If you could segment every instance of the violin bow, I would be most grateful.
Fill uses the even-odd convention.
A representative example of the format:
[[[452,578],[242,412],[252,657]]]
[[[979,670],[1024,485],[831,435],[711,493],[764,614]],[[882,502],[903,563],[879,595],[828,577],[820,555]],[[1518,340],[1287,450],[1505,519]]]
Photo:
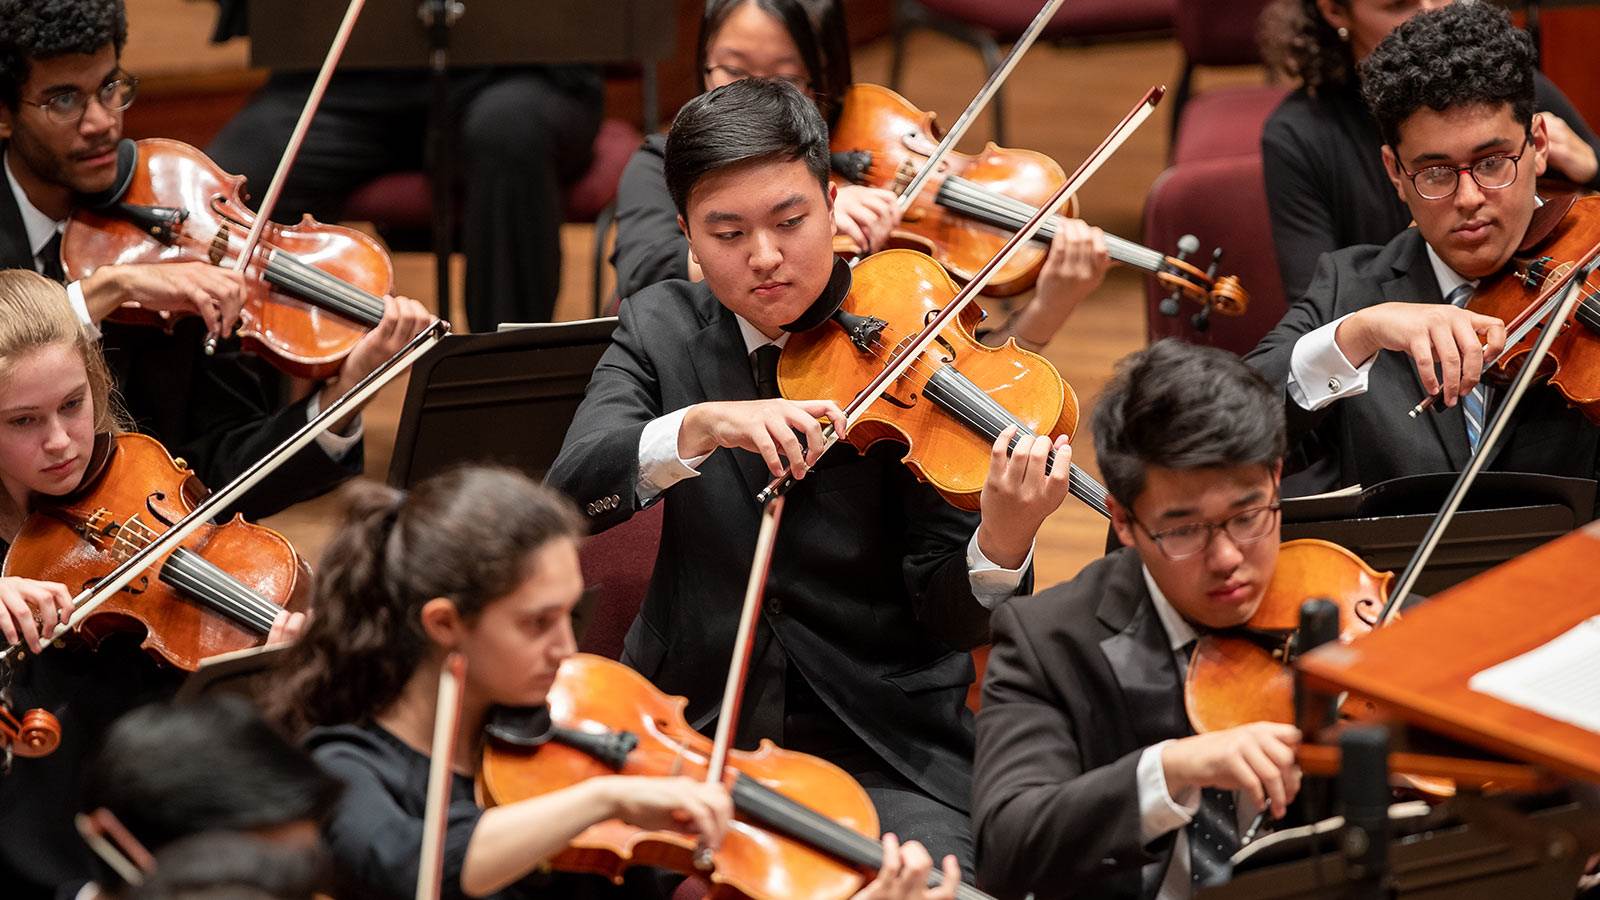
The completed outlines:
[[[136,886],[142,884],[146,875],[155,871],[156,863],[154,856],[132,834],[109,809],[102,807],[90,813],[78,813],[74,818],[74,824],[87,846],[127,884]]]
[[[1505,400],[1494,413],[1473,456],[1454,484],[1441,510],[1435,517],[1377,618],[1377,625],[1386,624],[1398,609],[1400,602],[1412,589],[1473,482],[1486,464],[1517,406],[1536,376],[1551,347],[1578,304],[1585,297],[1587,277],[1600,265],[1600,246],[1597,246],[1582,260],[1572,266],[1548,288],[1550,298],[1541,307],[1555,305],[1555,313],[1547,319],[1533,350],[1513,382]],[[1542,316],[1534,315],[1529,321],[1538,321]],[[1507,347],[1513,346],[1508,336]]]
[[[904,214],[910,207],[926,183],[937,170],[943,159],[965,135],[973,123],[990,102],[1064,2],[1064,0],[1047,0],[1043,6],[1018,39],[1000,66],[995,69],[965,109],[946,132],[938,145],[896,199],[896,214]]]
[[[103,603],[125,587],[150,565],[184,541],[196,530],[214,518],[337,422],[362,404],[426,353],[449,332],[449,324],[441,320],[436,320],[392,356],[298,430],[229,483],[208,496],[169,529],[131,555],[106,576],[74,597],[74,611],[68,622],[58,623],[54,632],[44,643],[49,646],[77,627]],[[27,645],[17,642],[0,651],[0,661],[10,659]]]
[[[233,272],[243,272],[251,261],[308,130],[362,10],[365,0],[351,0],[327,53],[273,176],[257,210],[253,224],[238,255],[232,263]],[[208,337],[205,343],[205,352],[209,355],[214,353],[218,342],[215,337]]]
[[[1081,188],[1151,114],[1164,93],[1165,87],[1153,86],[1073,173],[1009,240],[937,314],[930,318],[921,331],[890,358],[878,375],[861,390],[844,409],[846,430],[860,418],[906,370],[910,368],[939,335],[982,291],[1004,265],[1031,240],[1047,220],[1055,215],[1070,196]],[[758,502],[767,503],[789,489],[795,483],[792,474],[775,478],[757,496]],[[830,425],[823,430],[825,452],[839,440],[839,433]]]
[[[416,900],[439,900],[442,885],[444,836],[447,829],[456,733],[459,726],[462,693],[466,669],[466,659],[459,653],[451,653],[445,660],[440,672],[430,756],[429,778],[423,824],[423,834],[415,896]]]

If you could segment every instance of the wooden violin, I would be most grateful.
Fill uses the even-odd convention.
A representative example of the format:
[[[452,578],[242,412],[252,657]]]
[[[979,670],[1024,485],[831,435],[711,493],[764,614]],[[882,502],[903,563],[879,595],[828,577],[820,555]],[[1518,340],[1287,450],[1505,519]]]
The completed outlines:
[[[998,147],[990,142],[978,155],[951,152],[904,215],[893,236],[900,244],[928,252],[962,281],[968,280],[1067,178],[1057,162],[1036,151]],[[935,114],[920,110],[894,91],[872,84],[854,84],[845,94],[840,119],[830,136],[833,167],[839,180],[901,192],[940,141]],[[1112,260],[1146,271],[1174,292],[1226,316],[1243,314],[1249,298],[1235,276],[1215,276],[1216,256],[1207,272],[1187,261],[1182,250],[1174,257],[1107,233],[1105,241]],[[1056,226],[1053,217],[1034,236],[1033,243],[1016,254],[991,280],[983,292],[995,296],[1010,296],[1032,287],[1042,267]],[[1076,197],[1069,200],[1066,215],[1077,217]]]
[[[206,657],[261,645],[281,611],[304,607],[310,588],[309,570],[283,535],[237,517],[223,525],[206,525],[181,545],[154,560],[147,569],[78,624],[75,632],[92,644],[115,631],[138,630],[145,634],[143,646],[160,660],[192,673]],[[24,522],[4,561],[3,574],[57,582],[76,592],[86,590],[185,516],[206,493],[198,478],[153,439],[136,433],[100,437],[84,483],[71,495],[43,500]]]
[[[352,229],[319,223],[307,216],[293,226],[268,223],[244,270],[249,288],[240,315],[239,334],[245,346],[292,375],[319,379],[334,375],[353,346],[381,320],[394,277],[390,258],[376,239]],[[119,178],[108,195],[81,204],[69,220],[62,241],[62,263],[69,280],[85,278],[102,265],[188,261],[202,261],[221,266],[234,266],[257,219],[242,199],[243,177],[226,174],[198,149],[174,140],[150,139],[119,144]],[[155,325],[169,324],[152,311],[125,308],[112,313],[113,320]]]
[[[62,737],[62,730],[58,718],[45,709],[37,708],[26,710],[20,719],[16,717],[7,703],[0,699],[0,758],[6,765],[0,765],[0,773],[8,768],[11,755],[27,758],[37,758],[49,755],[59,747]]]
[[[549,863],[556,869],[618,877],[629,864],[654,865],[710,880],[712,897],[793,898],[848,898],[861,888],[883,862],[876,812],[864,790],[846,773],[824,760],[779,748],[764,740],[759,750],[731,752],[725,782],[733,799],[735,818],[706,871],[696,864],[697,840],[678,832],[648,832],[613,819],[588,828]],[[712,742],[689,727],[683,717],[684,698],[665,696],[634,670],[602,657],[578,653],[563,662],[547,698],[548,722],[528,710],[503,710],[488,727],[478,778],[479,798],[486,808],[546,794],[596,776],[615,775],[704,777]],[[983,893],[962,885],[956,896],[982,899]]]
[[[862,451],[883,439],[907,443],[906,465],[956,507],[976,511],[991,461],[991,448],[1005,427],[1017,427],[1017,439],[1040,434],[1073,436],[1080,416],[1076,394],[1046,359],[1009,341],[1000,347],[985,346],[972,335],[982,310],[969,304],[926,352],[850,427],[849,440]],[[893,249],[865,258],[852,270],[850,289],[832,323],[792,334],[779,359],[777,384],[785,397],[833,399],[843,406],[880,371],[900,345],[957,296],[957,286],[935,259],[911,250]],[[1105,488],[1073,463],[1068,484],[1072,494],[1109,519]]]

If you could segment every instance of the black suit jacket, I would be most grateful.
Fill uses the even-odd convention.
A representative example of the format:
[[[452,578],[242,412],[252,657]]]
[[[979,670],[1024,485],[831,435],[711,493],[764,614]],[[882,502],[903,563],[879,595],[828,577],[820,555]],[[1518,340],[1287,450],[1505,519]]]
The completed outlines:
[[[777,544],[741,725],[761,716],[761,706],[782,702],[785,655],[830,709],[892,767],[944,803],[966,810],[970,793],[971,717],[963,701],[974,672],[966,649],[987,640],[988,613],[972,596],[964,553],[977,517],[951,507],[894,459],[897,453],[861,455],[841,443],[789,495]],[[703,285],[668,280],[625,301],[612,345],[602,357],[548,479],[586,509],[597,531],[625,522],[636,510],[639,440],[648,421],[704,400],[754,400],[757,391],[737,321]],[[761,515],[753,496],[771,479],[758,455],[719,448],[699,467],[700,475],[666,489],[662,541],[647,596],[625,639],[624,660],[668,692],[689,697],[688,720],[698,728],[708,727],[718,708]],[[743,738],[777,736],[740,730]]]
[[[197,316],[180,319],[170,334],[158,328],[102,322],[102,347],[124,406],[139,431],[159,439],[173,455],[184,459],[209,488],[225,485],[306,423],[309,397],[278,410],[278,376],[261,362],[240,352],[237,341],[224,341],[214,357],[204,354],[205,327]],[[359,445],[341,460],[333,460],[319,445],[305,448],[255,488],[233,509],[254,520],[324,493],[342,481],[363,471],[363,452]],[[0,179],[0,268],[36,268],[21,216],[10,188]]]
[[[1471,459],[1461,404],[1409,419],[1405,413],[1426,396],[1412,361],[1403,353],[1381,350],[1369,374],[1369,390],[1361,396],[1338,400],[1317,411],[1306,411],[1288,395],[1287,382],[1293,345],[1303,335],[1346,314],[1386,301],[1444,303],[1420,233],[1411,227],[1383,246],[1356,246],[1323,256],[1309,291],[1244,359],[1273,384],[1283,386],[1292,457],[1298,452],[1314,465],[1315,476],[1298,481],[1297,492],[1306,493],[1357,484],[1370,485],[1404,475],[1460,471]],[[1537,384],[1528,391],[1488,462],[1491,469],[1594,478],[1600,465],[1600,432],[1547,384]],[[1490,402],[1491,417],[1500,398],[1493,393]]]
[[[1132,548],[1122,548],[1089,565],[1074,579],[1033,596],[1009,599],[993,611],[993,644],[984,681],[982,710],[978,714],[973,809],[980,886],[1000,897],[1077,898],[1150,898],[1159,889],[1177,832],[1173,831],[1147,846],[1142,843],[1136,770],[1145,747],[1191,734],[1170,643],[1142,578],[1140,558]]]

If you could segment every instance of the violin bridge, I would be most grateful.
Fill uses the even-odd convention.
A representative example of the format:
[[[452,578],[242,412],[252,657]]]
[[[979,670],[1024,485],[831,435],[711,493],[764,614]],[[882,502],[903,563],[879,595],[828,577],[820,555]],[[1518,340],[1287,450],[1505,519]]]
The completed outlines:
[[[214,235],[208,250],[208,258],[213,265],[220,265],[222,260],[226,258],[228,249],[231,243],[231,232],[228,223],[223,223]]]
[[[109,511],[103,507],[97,509],[85,520],[79,523],[76,529],[86,542],[100,551],[111,554],[117,560],[126,560],[156,537],[156,533],[133,516],[126,523],[118,523]]]

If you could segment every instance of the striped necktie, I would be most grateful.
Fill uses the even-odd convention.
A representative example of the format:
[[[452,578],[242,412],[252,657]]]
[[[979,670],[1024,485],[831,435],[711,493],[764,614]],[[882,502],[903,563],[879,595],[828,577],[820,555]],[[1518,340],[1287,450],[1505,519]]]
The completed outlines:
[[[1480,443],[1481,435],[1486,423],[1485,418],[1487,390],[1484,384],[1480,382],[1462,399],[1470,453],[1475,454]],[[1474,291],[1473,285],[1464,283],[1453,290],[1446,300],[1457,307],[1464,307]]]

